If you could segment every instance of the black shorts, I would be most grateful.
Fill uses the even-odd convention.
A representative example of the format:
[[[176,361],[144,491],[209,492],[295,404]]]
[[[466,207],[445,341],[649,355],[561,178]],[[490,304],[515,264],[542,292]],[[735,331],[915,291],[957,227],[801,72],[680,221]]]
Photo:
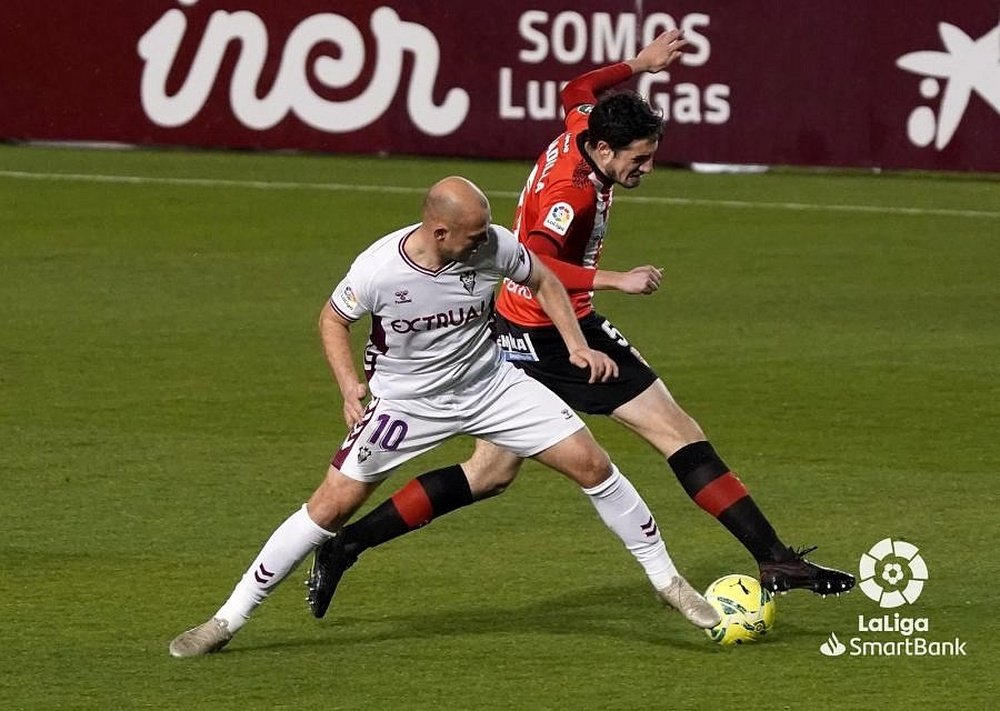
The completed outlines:
[[[590,414],[609,414],[647,389],[658,377],[618,330],[603,316],[593,312],[578,322],[590,348],[605,353],[618,364],[619,376],[606,382],[588,383],[589,369],[576,367],[568,359],[568,350],[555,327],[524,328],[496,314],[497,339],[505,358],[553,391],[575,410]]]

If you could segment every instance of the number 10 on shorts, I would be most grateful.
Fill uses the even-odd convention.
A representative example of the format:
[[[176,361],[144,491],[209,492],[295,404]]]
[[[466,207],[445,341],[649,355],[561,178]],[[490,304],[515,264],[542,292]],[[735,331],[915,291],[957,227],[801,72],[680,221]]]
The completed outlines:
[[[393,420],[390,415],[382,413],[376,419],[376,426],[368,441],[372,445],[380,446],[384,451],[395,451],[399,446],[407,434],[408,428],[407,424],[402,420],[397,419]]]

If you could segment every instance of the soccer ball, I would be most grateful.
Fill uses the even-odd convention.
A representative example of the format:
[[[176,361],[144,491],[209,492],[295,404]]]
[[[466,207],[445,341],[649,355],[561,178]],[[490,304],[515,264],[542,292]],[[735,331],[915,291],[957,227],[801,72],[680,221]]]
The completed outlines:
[[[775,603],[772,594],[762,587],[756,578],[740,574],[731,574],[718,579],[709,585],[703,597],[721,614],[723,620],[716,627],[706,630],[706,634],[716,643],[725,646],[755,642],[773,628],[775,616]]]

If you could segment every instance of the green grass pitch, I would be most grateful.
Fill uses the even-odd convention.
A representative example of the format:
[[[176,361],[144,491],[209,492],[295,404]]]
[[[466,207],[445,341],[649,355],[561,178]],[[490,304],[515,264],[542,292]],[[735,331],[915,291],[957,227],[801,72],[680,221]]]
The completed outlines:
[[[789,544],[820,544],[814,559],[856,571],[860,555],[881,538],[900,537],[919,546],[930,575],[917,604],[890,612],[929,619],[928,640],[965,640],[965,657],[824,657],[818,649],[830,636],[857,637],[858,616],[881,616],[878,606],[859,592],[826,601],[800,591],[779,598],[775,633],[757,646],[723,650],[656,604],[644,576],[571,483],[532,463],[506,495],[450,516],[366,556],[348,574],[326,620],[313,620],[304,604],[304,568],[292,575],[221,655],[177,661],[166,654],[171,637],[214,613],[273,528],[311,492],[344,434],[338,395],[323,359],[315,328],[318,311],[357,250],[389,230],[416,219],[421,191],[444,174],[465,174],[491,194],[496,222],[508,223],[528,164],[169,151],[96,151],[0,146],[0,616],[0,707],[12,709],[353,709],[996,708],[998,481],[1000,458],[1000,185],[992,175],[975,178],[784,173],[711,176],[659,169],[636,191],[619,190],[602,266],[622,269],[647,262],[665,267],[664,287],[650,298],[600,292],[596,303],[636,345],[707,432]],[[690,502],[654,451],[606,419],[590,418],[595,435],[648,499],[679,568],[700,588],[726,572],[754,573],[753,561],[722,528]],[[472,443],[463,437],[398,471],[381,490],[385,496],[415,474],[465,456]]]

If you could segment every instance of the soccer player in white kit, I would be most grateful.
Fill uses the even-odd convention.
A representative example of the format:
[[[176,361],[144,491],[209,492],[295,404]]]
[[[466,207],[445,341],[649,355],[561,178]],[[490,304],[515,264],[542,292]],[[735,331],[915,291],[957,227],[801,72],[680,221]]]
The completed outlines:
[[[275,530],[222,607],[206,622],[179,635],[169,646],[175,657],[195,656],[220,650],[245,623],[252,612],[308,554],[341,527],[394,468],[459,433],[479,437],[524,457],[533,457],[570,478],[587,493],[602,518],[640,563],[659,595],[698,627],[711,628],[721,620],[717,612],[681,577],[670,558],[648,507],[595,441],[581,420],[558,396],[504,360],[491,332],[494,288],[504,277],[530,288],[565,340],[572,364],[589,369],[592,382],[617,375],[614,361],[587,346],[565,291],[555,276],[529,253],[505,227],[491,224],[489,203],[480,190],[465,178],[449,177],[434,185],[425,197],[422,222],[388,234],[359,255],[321,313],[320,329],[326,355],[341,391],[349,433],[312,498]],[[362,408],[367,389],[356,374],[349,338],[350,325],[365,315],[371,315],[371,331],[363,362],[373,398]]]

